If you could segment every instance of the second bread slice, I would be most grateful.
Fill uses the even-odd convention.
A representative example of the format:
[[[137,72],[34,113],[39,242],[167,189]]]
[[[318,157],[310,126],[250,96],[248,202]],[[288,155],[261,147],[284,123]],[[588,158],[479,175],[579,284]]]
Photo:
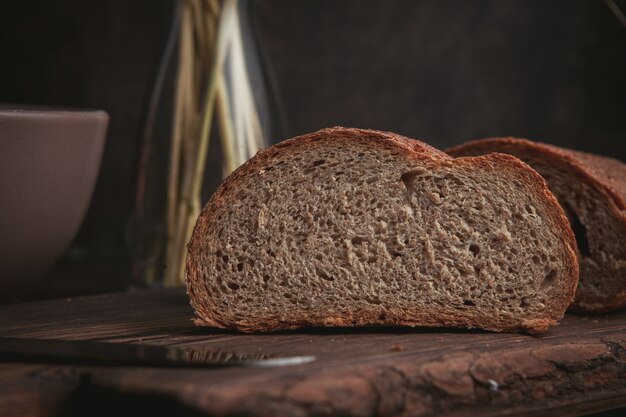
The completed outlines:
[[[295,138],[262,151],[228,177],[202,211],[190,241],[186,273],[188,293],[199,324],[248,331],[262,331],[314,326],[388,325],[472,327],[500,331],[521,330],[540,333],[558,321],[573,298],[578,274],[574,238],[562,209],[537,173],[514,157],[502,155],[454,159],[422,143],[388,133],[355,129],[333,128]]]
[[[490,138],[468,142],[447,151],[453,156],[474,156],[497,152],[513,155],[527,163],[545,178],[551,190],[557,197],[569,218],[577,240],[580,270],[580,278],[575,300],[571,308],[590,313],[603,313],[626,307],[626,164],[614,159],[517,138]]]

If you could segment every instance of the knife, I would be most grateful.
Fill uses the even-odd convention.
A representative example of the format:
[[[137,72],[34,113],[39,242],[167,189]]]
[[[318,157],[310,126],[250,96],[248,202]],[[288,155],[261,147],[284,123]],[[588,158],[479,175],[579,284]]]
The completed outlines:
[[[111,343],[103,342],[5,337],[0,337],[0,361],[49,362],[94,365],[114,365],[148,367],[186,367],[211,368],[241,366],[252,367],[276,367],[307,364],[316,360],[316,356],[297,356],[275,357],[259,354],[252,354],[219,350],[202,350],[173,346],[149,345],[126,343]]]

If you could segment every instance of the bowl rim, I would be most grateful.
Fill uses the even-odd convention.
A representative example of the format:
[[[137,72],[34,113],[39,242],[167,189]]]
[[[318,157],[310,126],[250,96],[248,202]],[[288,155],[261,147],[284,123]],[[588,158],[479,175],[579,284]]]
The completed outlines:
[[[0,116],[23,115],[52,115],[56,114],[61,115],[69,115],[73,114],[82,115],[90,115],[108,118],[109,116],[105,110],[97,109],[78,108],[58,106],[49,106],[24,104],[8,103],[0,102]]]

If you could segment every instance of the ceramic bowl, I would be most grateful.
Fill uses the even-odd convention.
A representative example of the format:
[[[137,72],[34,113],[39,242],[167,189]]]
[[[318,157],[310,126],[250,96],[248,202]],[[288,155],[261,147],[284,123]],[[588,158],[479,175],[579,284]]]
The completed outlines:
[[[105,111],[53,109],[0,104],[0,303],[14,300],[26,294],[48,271],[69,245],[76,234],[86,213],[93,191],[99,170],[109,117]]]

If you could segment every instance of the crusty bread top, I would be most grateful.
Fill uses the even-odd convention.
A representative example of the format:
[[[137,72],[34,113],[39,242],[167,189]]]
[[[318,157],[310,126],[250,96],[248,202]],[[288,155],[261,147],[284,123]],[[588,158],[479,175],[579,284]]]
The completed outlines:
[[[326,128],[307,134],[291,138],[257,152],[255,156],[247,161],[230,174],[220,185],[204,208],[199,216],[199,220],[206,218],[206,212],[212,211],[214,207],[221,203],[222,195],[230,188],[235,185],[239,178],[253,172],[267,161],[296,142],[311,143],[331,136],[355,140],[361,140],[374,141],[385,147],[398,147],[406,151],[406,155],[416,158],[427,158],[435,160],[452,159],[449,155],[425,143],[389,132],[356,128],[335,127]],[[199,221],[194,228],[201,226]],[[540,176],[537,180],[544,181]],[[191,246],[191,240],[187,246]]]
[[[470,141],[460,145],[444,150],[450,155],[456,156],[461,152],[465,154],[471,153],[482,154],[497,147],[503,151],[519,149],[534,153],[538,156],[548,159],[557,159],[566,163],[583,179],[593,184],[598,190],[602,190],[614,203],[620,210],[626,210],[626,164],[616,159],[559,147],[522,138],[504,137],[500,138],[496,137]],[[623,214],[626,220],[626,213]]]

